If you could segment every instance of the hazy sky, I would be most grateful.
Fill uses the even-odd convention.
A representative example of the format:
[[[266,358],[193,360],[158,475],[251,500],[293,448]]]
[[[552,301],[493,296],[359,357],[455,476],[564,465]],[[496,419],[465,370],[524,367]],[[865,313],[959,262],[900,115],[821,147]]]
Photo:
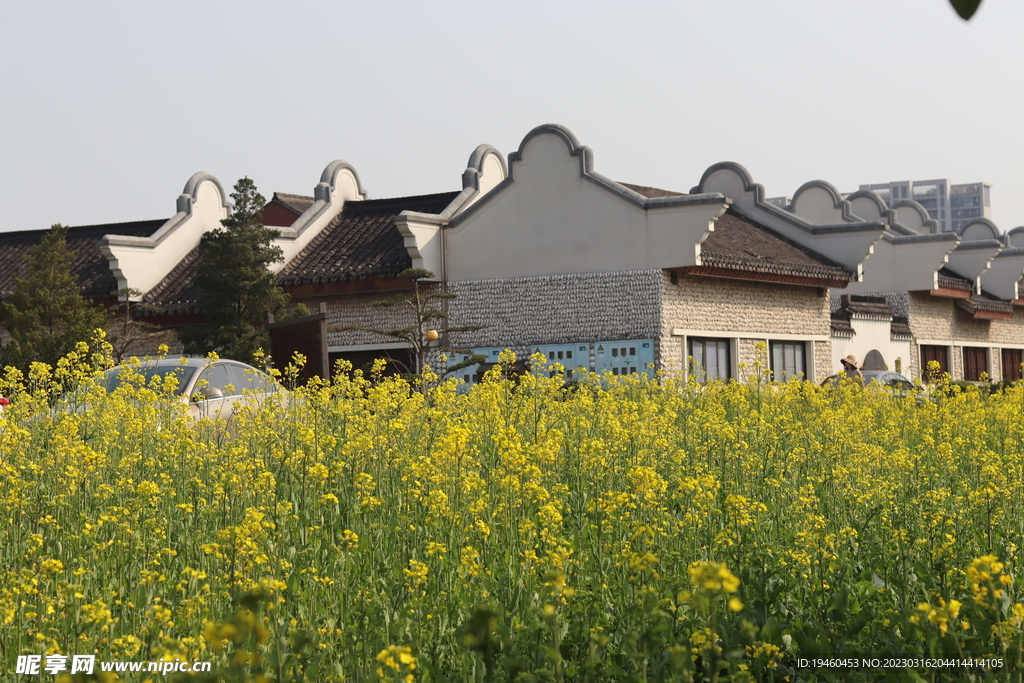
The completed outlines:
[[[338,157],[354,164],[371,198],[456,190],[471,151],[488,142],[508,156],[531,128],[543,123],[562,123],[594,150],[596,171],[618,180],[688,192],[709,165],[726,159],[744,164],[770,196],[790,195],[807,180],[823,178],[847,193],[862,183],[949,177],[954,182],[991,182],[994,220],[1003,231],[1024,223],[1024,50],[1024,4],[1018,0],[985,0],[972,22],[961,21],[944,0],[637,2],[290,2],[100,2],[5,3],[0,30],[0,231],[170,217],[186,180],[196,171],[211,171],[227,187],[248,174],[268,199],[274,191],[311,194],[325,165]]]

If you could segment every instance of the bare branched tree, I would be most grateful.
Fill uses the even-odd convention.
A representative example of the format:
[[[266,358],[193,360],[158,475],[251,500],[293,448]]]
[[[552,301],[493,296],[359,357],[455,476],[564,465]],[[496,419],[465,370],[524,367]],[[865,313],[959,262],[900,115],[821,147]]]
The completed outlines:
[[[142,295],[142,291],[132,288],[125,288],[112,293],[119,301],[109,309],[110,318],[107,324],[108,340],[112,346],[114,362],[120,364],[125,357],[142,353],[149,355],[160,345],[173,343],[176,338],[176,332],[139,319],[140,313],[161,313],[164,309],[155,305],[131,300]]]
[[[331,327],[333,331],[359,330],[401,340],[410,344],[413,350],[415,367],[405,369],[411,374],[420,374],[427,363],[427,359],[432,349],[451,353],[470,354],[470,350],[444,346],[432,347],[434,341],[447,338],[449,333],[477,331],[484,326],[451,326],[446,323],[448,314],[437,305],[444,301],[454,299],[457,295],[441,291],[428,291],[423,282],[434,277],[434,273],[425,269],[408,269],[399,273],[397,277],[413,280],[413,291],[409,294],[404,293],[373,303],[379,307],[408,306],[412,313],[412,325],[405,327],[385,330],[361,325],[354,325]],[[438,374],[444,375],[483,362],[485,356],[472,354],[460,363],[450,365]]]

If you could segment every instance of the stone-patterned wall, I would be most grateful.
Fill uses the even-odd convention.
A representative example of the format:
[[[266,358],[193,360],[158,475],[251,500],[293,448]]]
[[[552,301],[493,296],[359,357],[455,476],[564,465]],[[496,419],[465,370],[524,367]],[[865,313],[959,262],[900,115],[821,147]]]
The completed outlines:
[[[669,339],[674,328],[714,331],[719,330],[725,333],[757,333],[757,338],[739,338],[737,362],[751,367],[756,360],[755,345],[773,334],[798,335],[830,335],[830,307],[828,291],[823,288],[708,277],[678,275],[676,284],[671,283],[671,274],[666,272],[662,277],[664,312],[662,322],[662,338]],[[815,381],[821,381],[830,371],[831,341],[814,342],[814,353]],[[682,345],[665,342],[662,348],[672,351],[673,355],[663,354],[662,363],[682,367],[685,363]]]
[[[528,353],[530,345],[637,339],[658,339],[660,326],[661,270],[545,276],[450,282],[449,291],[458,296],[449,302],[449,313],[452,326],[482,325],[484,329],[474,332],[452,334],[451,345],[463,347],[492,346],[510,348],[519,355]]]
[[[297,301],[306,305],[311,312],[319,312],[321,301],[327,304],[328,346],[395,343],[397,339],[359,330],[341,330],[337,328],[358,325],[383,330],[404,328],[415,325],[415,316],[411,308],[403,303],[388,307],[374,306],[374,302],[390,299],[397,294],[412,297],[413,290],[399,292],[374,292],[345,294],[332,296],[304,297]],[[428,285],[425,291],[431,291],[437,285]]]
[[[956,380],[963,379],[964,376],[963,367],[962,346],[954,346],[951,350],[951,356],[950,371],[952,378]]]
[[[968,313],[956,307],[953,299],[934,296],[924,292],[910,292],[910,313],[909,320],[912,331],[916,339],[953,340],[969,342],[990,342],[990,321],[976,320]]]
[[[660,270],[449,282],[448,291],[457,297],[444,303],[450,315],[446,322],[452,326],[484,326],[478,331],[451,334],[448,345],[467,348],[492,346],[511,349],[521,358],[529,356],[531,345],[635,339],[657,339],[660,326]],[[380,329],[393,329],[414,325],[415,317],[407,305],[388,307],[373,306],[373,302],[393,297],[393,293],[362,293],[301,299],[313,311],[318,311],[321,302],[327,303],[328,341],[330,346],[394,343],[396,339],[358,330],[339,331],[339,327],[358,325]]]
[[[817,341],[813,343],[815,360],[814,361],[815,376],[815,382],[820,382],[838,370],[833,364],[831,346],[831,341],[827,342]]]
[[[1014,306],[1013,317],[1009,320],[994,320],[990,322],[990,341],[994,343],[1015,344],[1024,344],[1024,307],[1018,306]]]
[[[742,338],[737,341],[740,362],[737,380],[743,382],[750,380],[758,371],[755,363],[760,362],[762,366],[760,373],[766,373],[770,367],[767,348],[758,349],[758,344],[763,344],[765,339],[756,339]]]
[[[994,379],[1001,378],[1001,356],[999,351],[989,345],[996,344],[1024,344],[1024,310],[1016,306],[1011,320],[976,320],[967,312],[957,307],[952,299],[933,296],[924,292],[911,292],[909,296],[910,314],[909,319],[915,342],[911,346],[911,363],[904,374],[915,377],[921,373],[919,346],[921,340],[948,341],[950,346],[950,372],[954,380],[963,378],[963,346],[989,346],[989,374]]]

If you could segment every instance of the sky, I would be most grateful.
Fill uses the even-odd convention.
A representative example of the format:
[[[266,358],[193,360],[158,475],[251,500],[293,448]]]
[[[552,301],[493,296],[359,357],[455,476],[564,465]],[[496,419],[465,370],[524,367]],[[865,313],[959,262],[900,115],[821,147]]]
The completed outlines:
[[[742,163],[771,196],[788,196],[809,179],[825,179],[847,193],[866,183],[938,178],[992,184],[992,219],[1004,231],[1024,224],[1024,55],[1019,46],[1024,4],[1016,0],[985,0],[970,23],[957,17],[946,0],[822,0],[622,2],[386,2],[106,2],[5,3],[0,44],[0,231],[166,218],[174,214],[177,197],[193,172],[210,171],[226,188],[248,175],[269,200],[274,191],[310,194],[328,163],[341,158],[354,165],[371,199],[457,190],[469,155],[481,143],[493,144],[507,157],[533,127],[549,122],[565,125],[594,151],[595,171],[616,180],[688,192],[709,165],[725,160]]]

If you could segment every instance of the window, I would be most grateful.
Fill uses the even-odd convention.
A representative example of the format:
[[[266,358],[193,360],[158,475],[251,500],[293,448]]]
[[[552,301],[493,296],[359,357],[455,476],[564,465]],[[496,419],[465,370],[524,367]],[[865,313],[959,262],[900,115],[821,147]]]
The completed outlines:
[[[921,359],[921,370],[923,378],[927,381],[931,382],[935,381],[944,373],[949,372],[948,353],[948,348],[944,346],[924,345],[920,345]],[[939,365],[938,371],[934,372],[929,370],[928,365],[932,361],[936,361]]]
[[[715,339],[690,337],[687,342],[687,355],[693,359],[694,368],[691,376],[697,381],[704,383],[708,381],[727,381],[730,377],[730,343],[728,339]]]
[[[151,386],[154,377],[159,377],[161,382],[169,375],[176,375],[178,379],[178,386],[173,394],[181,395],[197,368],[179,365],[175,366],[159,366],[141,367],[133,369],[133,373],[141,376],[144,381],[144,386]],[[121,385],[123,368],[119,367],[105,371],[101,383],[108,392],[112,392]]]
[[[1021,364],[1024,360],[1021,349],[1010,349],[1004,348],[1001,353],[1002,367],[1002,380],[1019,381],[1022,377],[1021,368]]]
[[[770,353],[771,369],[774,374],[773,378],[777,381],[787,381],[804,378],[806,375],[805,346],[803,342],[788,342],[770,341]]]
[[[985,348],[973,347],[963,347],[964,379],[974,381],[980,380],[982,373],[988,374],[988,350]]]
[[[277,390],[277,386],[271,378],[264,374],[256,370],[241,365],[233,364],[229,364],[228,366],[232,384],[238,393],[243,393],[247,391],[253,391],[259,393],[269,393]]]
[[[196,387],[193,391],[193,396],[216,398],[241,395],[241,388],[234,385],[228,363],[217,363],[205,369],[197,382]]]

